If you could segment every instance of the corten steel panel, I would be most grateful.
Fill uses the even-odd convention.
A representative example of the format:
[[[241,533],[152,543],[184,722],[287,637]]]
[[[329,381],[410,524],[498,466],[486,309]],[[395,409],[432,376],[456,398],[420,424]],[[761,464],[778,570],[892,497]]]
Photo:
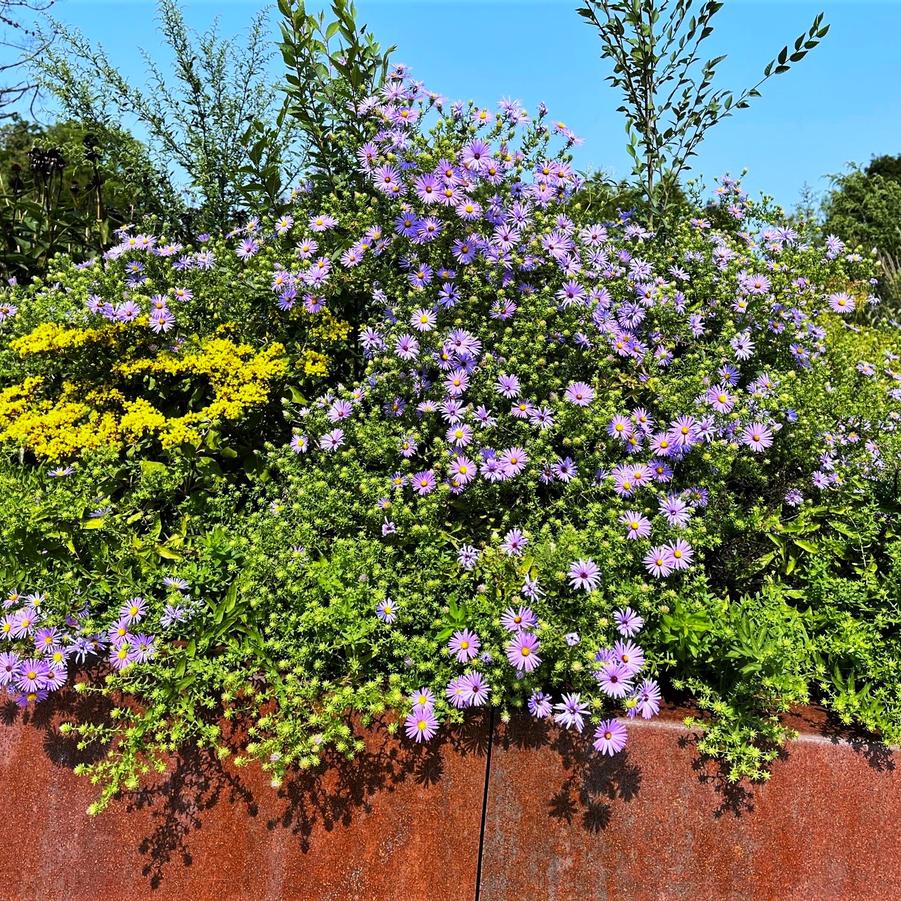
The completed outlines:
[[[55,731],[57,716],[36,712],[27,724],[9,708],[0,708],[0,900],[5,901],[104,901],[108,899],[225,899],[337,901],[360,899],[470,901],[474,897],[486,768],[487,718],[433,747],[412,748],[377,728],[364,733],[366,748],[354,761],[343,760],[318,773],[300,777],[276,792],[256,765],[237,769],[202,753],[179,757],[153,787],[123,798],[98,817],[88,818],[84,811],[95,795],[94,787],[70,770],[78,758],[72,742]]]
[[[590,740],[522,720],[497,729],[492,748],[481,884],[482,901],[512,901],[516,899],[714,899],[901,899],[901,753],[830,730],[821,717],[795,718],[791,725],[803,733],[773,765],[771,781],[760,786],[728,786],[715,764],[700,763],[689,732],[675,715],[632,725],[627,754],[602,758],[590,749]]]

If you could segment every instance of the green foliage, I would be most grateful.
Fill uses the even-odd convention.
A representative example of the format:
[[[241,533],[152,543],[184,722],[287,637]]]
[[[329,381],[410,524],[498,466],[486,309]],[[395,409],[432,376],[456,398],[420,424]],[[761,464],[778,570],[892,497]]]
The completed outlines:
[[[898,173],[901,166],[901,157],[881,157],[875,159],[864,169],[853,165],[847,172],[832,177],[833,187],[823,204],[825,232],[837,235],[850,245],[866,252],[876,248],[882,267],[878,291],[883,301],[884,314],[897,318],[901,313],[901,177]]]
[[[326,179],[335,185],[350,182],[357,184],[360,178],[356,153],[364,133],[358,112],[359,105],[377,92],[385,80],[393,47],[383,49],[365,25],[358,25],[355,5],[349,0],[334,0],[330,9],[334,19],[327,24],[324,11],[317,14],[308,11],[303,0],[278,0],[278,8],[282,17],[280,50],[287,70],[285,90],[291,116],[297,121],[310,144],[310,163],[314,177]]]
[[[96,47],[79,32],[53,21],[54,44],[37,62],[44,86],[57,98],[66,114],[92,129],[108,129],[115,123],[137,120],[145,130],[160,173],[168,180],[170,196],[180,194],[178,188],[187,180],[188,204],[174,209],[165,226],[180,226],[179,238],[204,230],[224,231],[233,226],[247,209],[247,202],[278,194],[265,180],[260,188],[260,169],[276,171],[282,183],[291,183],[299,173],[302,147],[296,128],[281,113],[277,89],[269,83],[266,67],[272,53],[267,44],[265,14],[254,19],[244,48],[218,36],[215,27],[200,35],[190,33],[176,0],[159,0],[162,36],[174,56],[172,73],[167,73],[148,56],[148,86],[142,87],[125,78]],[[259,137],[265,137],[265,154],[253,152]]]
[[[722,55],[702,61],[705,47],[714,30],[714,21],[724,4],[715,0],[704,0],[694,14],[695,0],[589,0],[577,12],[597,29],[602,45],[602,55],[612,63],[613,70],[607,81],[620,92],[628,137],[627,149],[634,162],[634,172],[652,212],[664,211],[673,200],[673,190],[709,130],[736,110],[747,108],[769,78],[787,72],[827,35],[830,26],[822,24],[823,14],[817,15],[808,31],[800,35],[791,47],[787,46],[764,68],[763,77],[754,85],[737,94],[730,90],[713,88],[717,70],[726,57]]]
[[[111,242],[115,228],[144,217],[165,218],[178,204],[178,198],[168,194],[143,146],[121,129],[105,129],[95,132],[76,122],[59,122],[45,128],[15,117],[0,129],[0,219],[4,248],[0,264],[0,277],[24,280],[45,273],[49,262],[56,253],[66,253],[79,260],[101,253]]]

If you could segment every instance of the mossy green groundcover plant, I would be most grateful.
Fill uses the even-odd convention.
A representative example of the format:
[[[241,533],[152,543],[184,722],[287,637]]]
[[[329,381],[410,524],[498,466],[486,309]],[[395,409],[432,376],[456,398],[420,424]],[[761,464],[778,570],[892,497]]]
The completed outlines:
[[[507,100],[494,109],[444,101],[395,67],[379,93],[358,105],[357,176],[302,186],[285,215],[185,247],[130,228],[103,257],[79,263],[58,257],[45,281],[6,289],[0,301],[0,573],[8,591],[0,624],[0,680],[11,702],[29,709],[57,690],[103,693],[113,706],[108,717],[63,726],[107,751],[84,770],[102,789],[95,811],[189,742],[270,770],[274,781],[362,745],[350,722],[381,722],[413,743],[430,741],[478,708],[552,719],[611,755],[627,747],[629,718],[655,716],[662,698],[692,698],[703,710],[701,749],[726,761],[732,778],[763,777],[783,735],[778,716],[793,704],[814,700],[892,742],[901,737],[901,509],[901,341],[897,332],[856,324],[874,298],[875,264],[833,239],[811,246],[727,177],[710,204],[652,229],[635,214],[600,223],[583,215],[568,126]],[[224,738],[223,719],[244,723],[248,739],[238,748]]]

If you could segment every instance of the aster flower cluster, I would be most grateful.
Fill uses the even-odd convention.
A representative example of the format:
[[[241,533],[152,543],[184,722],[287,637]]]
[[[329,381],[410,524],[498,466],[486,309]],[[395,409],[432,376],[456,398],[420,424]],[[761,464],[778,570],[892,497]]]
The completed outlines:
[[[571,683],[593,653],[598,697],[624,702],[629,716],[656,714],[661,693],[655,680],[636,678],[646,658],[630,640],[601,648],[597,630],[587,644],[552,611],[624,580],[691,584],[710,532],[706,512],[722,490],[722,473],[751,466],[787,447],[800,415],[785,401],[785,392],[825,359],[828,315],[837,311],[826,282],[866,278],[866,263],[849,255],[804,245],[790,227],[750,226],[759,213],[735,180],[723,179],[707,218],[693,219],[667,244],[627,215],[614,222],[577,223],[566,211],[579,182],[563,156],[552,157],[541,111],[535,120],[501,109],[493,116],[444,101],[399,75],[359,111],[377,130],[360,151],[360,167],[378,198],[358,235],[344,233],[336,210],[317,237],[317,252],[327,256],[329,275],[316,283],[328,305],[331,279],[368,288],[375,313],[358,333],[368,372],[358,383],[326,393],[298,411],[291,470],[320,479],[378,440],[379,458],[369,457],[367,477],[379,479],[375,540],[413,553],[433,517],[452,518],[458,571],[477,593],[499,574],[519,581],[522,596],[548,614],[527,607],[506,609],[503,626],[519,621],[506,642],[467,622],[453,630],[446,652],[465,668],[409,713],[407,733],[419,742],[437,733],[442,697],[455,709],[484,705],[500,691],[499,648],[517,680],[535,684],[551,641],[554,672],[569,658]],[[556,705],[542,686],[528,693],[530,710],[581,731],[588,707],[581,691],[565,691]],[[559,560],[561,537],[549,545],[542,505],[563,514],[583,534],[569,559]],[[403,600],[382,600],[375,611],[385,627],[404,630],[416,615]],[[606,754],[625,743],[619,726],[603,720],[597,748]],[[823,284],[794,274],[801,268],[821,271]],[[614,527],[619,533],[615,562],[609,558]],[[808,489],[802,474],[792,492]]]
[[[890,488],[899,471],[901,368],[892,336],[857,335],[860,310],[871,303],[873,265],[833,239],[812,245],[726,177],[707,207],[657,233],[627,211],[605,222],[586,215],[569,150],[579,139],[546,111],[503,100],[494,110],[445,100],[396,67],[378,94],[359,105],[358,184],[327,192],[305,185],[277,220],[255,219],[223,238],[201,236],[194,250],[128,229],[102,258],[61,272],[62,289],[42,287],[0,307],[0,327],[24,361],[0,397],[6,439],[28,448],[21,416],[40,378],[68,382],[64,362],[123,374],[119,391],[140,407],[133,512],[119,505],[125,490],[109,462],[50,453],[40,491],[53,498],[93,477],[117,482],[118,497],[79,503],[72,518],[97,546],[108,524],[117,550],[140,547],[146,583],[104,593],[84,585],[92,600],[75,618],[25,598],[8,608],[5,688],[22,704],[39,699],[70,677],[64,661],[93,654],[129,690],[152,699],[140,729],[118,728],[133,762],[153,735],[220,741],[204,717],[219,704],[250,713],[248,752],[280,777],[290,765],[314,766],[329,746],[353,754],[348,709],[370,721],[391,710],[390,727],[423,744],[479,707],[522,712],[588,736],[602,756],[624,750],[629,721],[656,716],[667,679],[685,687],[750,650],[729,643],[774,599],[802,597],[810,573],[847,576],[844,519],[857,504],[881,504],[863,539],[877,543],[891,531]],[[216,355],[202,372],[214,387],[278,349],[278,367],[261,380],[243,380],[223,403],[235,425],[253,402],[260,415],[242,432],[195,410],[191,433],[179,432],[158,452],[144,398],[130,399],[138,374],[178,381],[197,336],[239,329],[248,353]],[[78,432],[93,451],[97,419],[71,420],[77,405],[69,396],[39,411],[35,434]],[[785,706],[773,687],[805,681],[793,671],[743,693]],[[165,562],[184,559],[197,598]],[[797,611],[781,608],[775,620],[793,622]],[[167,509],[151,520],[148,497]],[[189,698],[164,715],[175,692]],[[764,597],[770,577],[785,581]]]

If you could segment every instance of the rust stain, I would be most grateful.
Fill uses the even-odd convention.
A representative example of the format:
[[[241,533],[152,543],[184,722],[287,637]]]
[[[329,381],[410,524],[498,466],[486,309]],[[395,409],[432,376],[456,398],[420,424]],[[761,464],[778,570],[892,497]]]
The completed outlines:
[[[487,719],[429,748],[412,748],[377,728],[362,732],[367,747],[354,761],[338,760],[318,773],[304,774],[276,791],[257,767],[237,769],[203,753],[181,755],[154,785],[120,799],[96,819],[84,814],[95,788],[71,772],[77,757],[70,742],[59,735],[51,721],[25,725],[17,719],[7,726],[0,719],[0,816],[7,839],[0,843],[0,897],[5,901],[98,901],[132,899],[243,901],[381,899],[395,901],[439,897],[448,901],[470,901],[474,897],[488,734]]]
[[[627,754],[602,759],[591,751],[589,739],[518,720],[496,733],[493,751],[481,889],[483,898],[499,901],[527,898],[567,899],[806,899],[901,898],[901,753],[835,729],[821,711],[806,710],[796,714],[791,725],[803,733],[773,765],[771,781],[761,785],[729,786],[715,763],[699,761],[688,730],[680,726],[677,714],[633,726]]]
[[[361,731],[366,748],[354,762],[338,759],[320,772],[300,776],[276,792],[257,768],[236,769],[202,753],[181,755],[155,784],[119,800],[96,820],[83,814],[95,789],[71,772],[80,756],[55,727],[58,716],[40,714],[27,723],[9,713],[0,723],[0,814],[7,839],[0,843],[0,897],[5,901],[102,901],[119,898],[336,901],[466,901],[475,897],[488,740],[487,717],[431,748],[412,748],[378,728]],[[792,724],[804,733],[775,764],[769,784],[730,787],[714,764],[700,762],[680,718],[690,711],[670,711],[661,719],[632,728],[628,753],[610,760],[591,752],[590,740],[523,719],[496,728],[492,744],[481,868],[480,901],[617,899],[792,899],[901,898],[901,754],[833,728],[822,711],[799,711]]]

